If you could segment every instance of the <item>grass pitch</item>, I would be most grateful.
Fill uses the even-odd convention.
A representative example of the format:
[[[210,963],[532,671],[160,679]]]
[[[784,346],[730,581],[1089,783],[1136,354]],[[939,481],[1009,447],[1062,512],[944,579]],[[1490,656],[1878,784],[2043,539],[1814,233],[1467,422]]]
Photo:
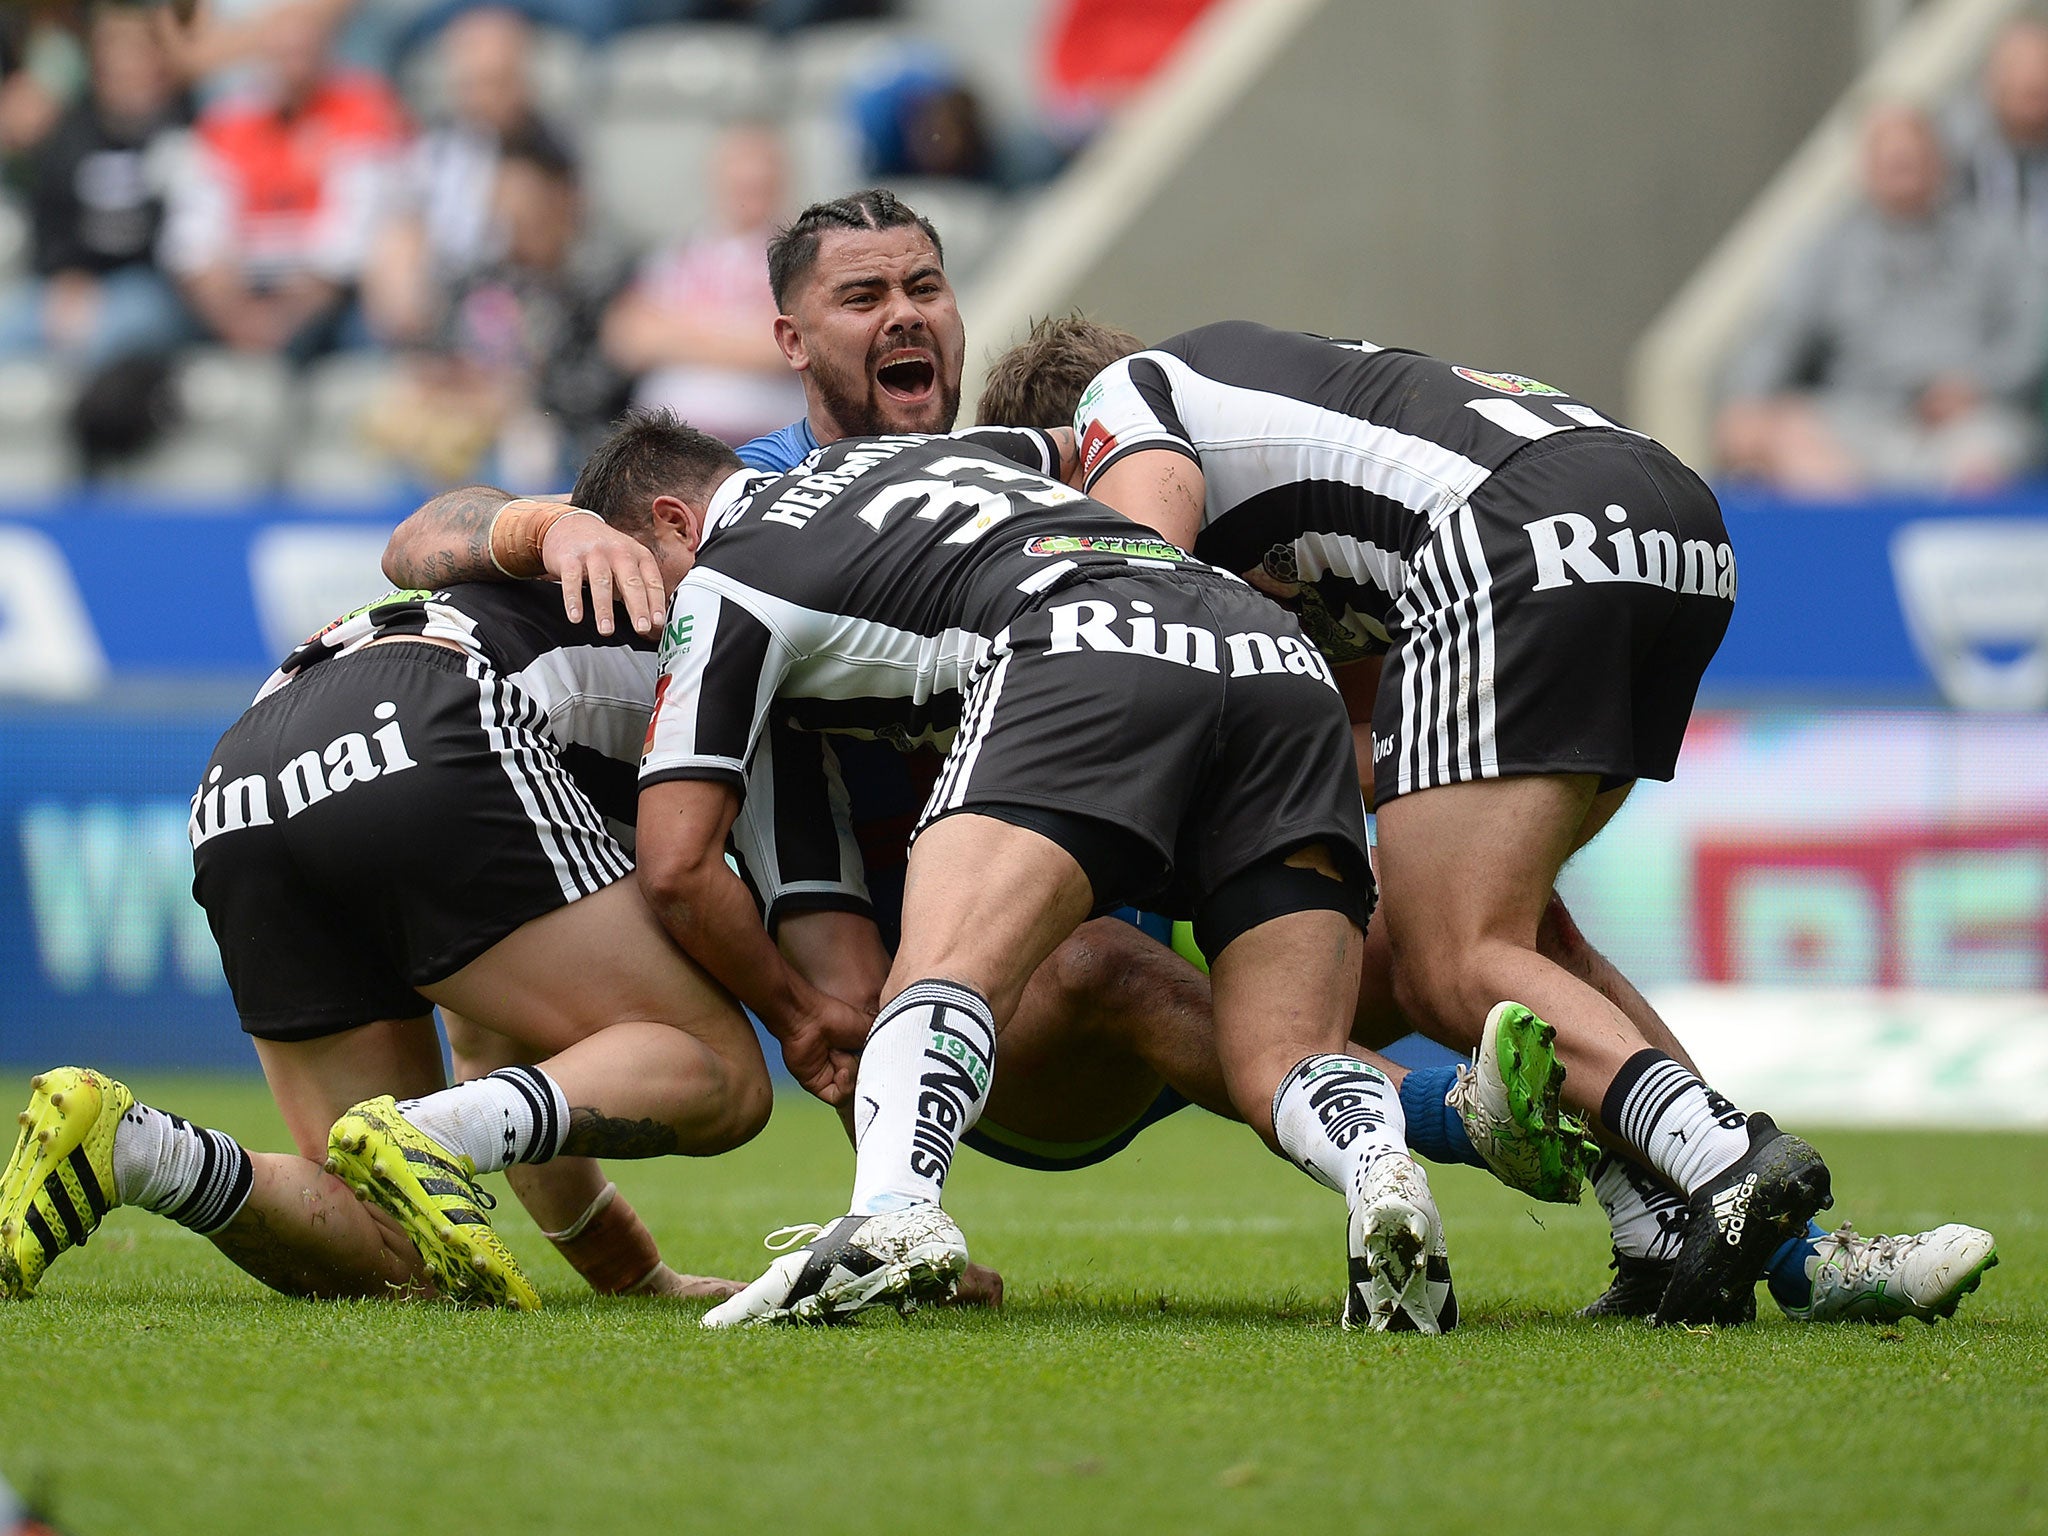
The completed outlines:
[[[1344,1335],[1334,1324],[1343,1269],[1340,1203],[1259,1149],[1246,1131],[1188,1111],[1101,1168],[1068,1175],[1027,1174],[963,1152],[948,1195],[980,1259],[1004,1270],[1011,1300],[1002,1316],[934,1312],[825,1332],[702,1333],[696,1307],[593,1299],[506,1197],[500,1224],[547,1299],[538,1316],[464,1314],[432,1305],[308,1304],[274,1298],[185,1231],[141,1213],[117,1211],[85,1251],[62,1259],[33,1304],[0,1307],[0,1465],[77,1533],[635,1532],[640,1531],[1458,1531],[1518,1527],[1675,1532],[1747,1530],[2048,1532],[2048,1137],[1816,1134],[1834,1169],[1841,1215],[1874,1232],[1966,1219],[1997,1231],[2003,1262],[1950,1324],[1801,1328],[1777,1317],[1722,1335],[1581,1322],[1569,1314],[1604,1285],[1606,1244],[1597,1208],[1537,1207],[1465,1169],[1433,1169],[1466,1319],[1447,1339]],[[768,1228],[841,1213],[851,1165],[835,1121],[809,1100],[786,1099],[762,1139],[729,1158],[615,1169],[676,1267],[753,1277]],[[138,1093],[267,1148],[286,1142],[256,1080],[141,1078]]]

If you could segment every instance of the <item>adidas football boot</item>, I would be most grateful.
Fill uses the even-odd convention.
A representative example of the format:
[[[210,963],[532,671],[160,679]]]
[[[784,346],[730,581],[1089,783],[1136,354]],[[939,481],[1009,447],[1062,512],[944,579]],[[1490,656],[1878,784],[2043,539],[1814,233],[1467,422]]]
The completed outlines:
[[[1561,1112],[1560,1097],[1566,1074],[1554,1051],[1555,1029],[1522,1005],[1503,1001],[1489,1012],[1472,1068],[1461,1067],[1445,1102],[1457,1112],[1474,1149],[1504,1185],[1546,1202],[1578,1204],[1585,1176],[1602,1153],[1581,1120]]]
[[[1359,1171],[1349,1214],[1349,1275],[1342,1324],[1347,1329],[1441,1333],[1456,1326],[1458,1313],[1442,1225],[1422,1169],[1407,1153],[1389,1152],[1374,1159]]]
[[[119,1203],[113,1169],[114,1137],[122,1116],[134,1104],[132,1093],[120,1082],[86,1069],[64,1066],[32,1078],[29,1106],[18,1116],[21,1130],[0,1182],[0,1299],[25,1300],[31,1298],[48,1266],[64,1251],[82,1245],[97,1228],[107,1210]]]
[[[1766,1114],[1748,1116],[1749,1153],[1690,1195],[1688,1216],[1667,1288],[1652,1320],[1658,1325],[1689,1324],[1733,1325],[1754,1315],[1754,1288],[1774,1252],[1787,1239],[1803,1232],[1811,1216],[1832,1203],[1830,1173],[1819,1154],[1801,1139],[1780,1131]]]
[[[1986,1272],[2000,1262],[1991,1233],[1962,1224],[1947,1224],[1920,1234],[1864,1237],[1846,1223],[1831,1234],[1816,1241],[1816,1255],[1807,1261],[1812,1297],[1806,1307],[1784,1308],[1787,1316],[1800,1321],[1858,1320],[1887,1323],[1910,1317],[1929,1322],[1953,1316],[1963,1297],[1977,1290]]]
[[[842,1321],[869,1307],[887,1305],[907,1314],[921,1304],[950,1299],[969,1258],[964,1237],[949,1215],[936,1203],[921,1203],[900,1211],[845,1217],[827,1227],[806,1224],[780,1229],[765,1241],[770,1250],[783,1250],[759,1279],[703,1316],[702,1327],[713,1328],[780,1322],[823,1324]]]
[[[478,1183],[472,1160],[454,1154],[406,1120],[390,1095],[359,1103],[340,1118],[330,1133],[327,1170],[344,1181],[359,1197],[390,1214],[414,1242],[437,1289],[446,1298],[465,1306],[503,1306],[528,1312],[540,1308],[539,1295],[491,1225],[488,1214],[496,1202]]]

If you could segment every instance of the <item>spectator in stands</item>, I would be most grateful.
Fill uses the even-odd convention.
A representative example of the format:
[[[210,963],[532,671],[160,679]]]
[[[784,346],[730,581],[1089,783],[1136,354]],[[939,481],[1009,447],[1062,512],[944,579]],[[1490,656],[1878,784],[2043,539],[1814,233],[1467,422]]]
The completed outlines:
[[[947,55],[928,46],[913,45],[898,52],[889,66],[855,81],[847,99],[862,146],[863,169],[867,178],[880,185],[904,176],[942,178],[992,183],[1003,178],[985,123],[980,102]]]
[[[354,296],[407,132],[403,114],[389,86],[374,76],[336,69],[329,58],[331,12],[317,0],[274,8],[264,19],[263,83],[253,95],[213,105],[200,116],[196,150],[172,185],[162,255],[207,334],[238,350],[282,353],[298,361],[366,337]]]
[[[2013,20],[2000,32],[1988,55],[1981,91],[1960,103],[1948,121],[1948,139],[1963,199],[1987,214],[2014,225],[2038,260],[2048,261],[2048,22],[2032,17]]]
[[[501,6],[485,6],[460,14],[447,28],[442,43],[450,108],[449,118],[428,128],[410,151],[398,180],[394,208],[377,241],[363,290],[370,327],[385,341],[415,344],[429,334],[454,287],[501,254],[503,238],[492,217],[500,145],[509,137],[550,139],[567,159],[566,141],[540,115],[532,89],[532,26],[520,12]]]
[[[804,396],[773,337],[777,309],[767,279],[764,250],[785,202],[786,170],[782,139],[766,125],[742,123],[727,129],[715,148],[710,167],[714,231],[659,252],[643,265],[634,284],[610,307],[602,334],[606,353],[621,370],[641,376],[634,403],[672,408],[682,419],[735,445],[777,428],[803,412]]]
[[[24,154],[34,149],[56,125],[63,112],[83,87],[86,70],[79,5],[70,0],[30,0],[0,8],[0,158]]]
[[[355,8],[359,0],[206,0],[188,25],[171,25],[168,18],[159,18],[159,36],[184,82],[205,88],[206,95],[221,95],[249,89],[262,69],[269,52],[267,36],[269,14],[282,5],[298,6],[316,15],[327,32],[334,33]]]
[[[1906,106],[1883,106],[1866,119],[1861,147],[1863,200],[1793,271],[1759,334],[1736,361],[1718,428],[1722,465],[1733,473],[1756,475],[1795,494],[1839,496],[1879,486],[1966,491],[1988,489],[2009,480],[2035,462],[2039,433],[2030,400],[2043,367],[2040,288],[2010,230],[1973,214],[1946,197],[1946,164],[1938,138],[1925,114]]]
[[[564,483],[628,401],[628,380],[605,356],[599,340],[603,316],[625,282],[627,265],[586,227],[575,165],[551,135],[519,133],[503,141],[496,178],[493,214],[504,233],[504,255],[459,284],[437,336],[406,386],[378,412],[371,430],[384,447],[442,482],[476,470],[479,453],[493,449],[493,461],[481,467],[510,484]]]
[[[863,72],[847,90],[847,103],[860,145],[864,176],[879,185],[905,178],[954,180],[1007,191],[1043,182],[1058,171],[1066,152],[1034,125],[993,125],[981,99],[957,64],[941,48],[915,42],[896,48],[886,60]]]
[[[62,117],[32,157],[33,277],[0,300],[0,354],[47,353],[96,369],[119,356],[170,350],[188,337],[191,325],[175,292],[153,261],[162,217],[163,161],[176,148],[167,138],[182,116],[173,78],[150,17],[138,8],[103,7],[91,25],[89,90]]]

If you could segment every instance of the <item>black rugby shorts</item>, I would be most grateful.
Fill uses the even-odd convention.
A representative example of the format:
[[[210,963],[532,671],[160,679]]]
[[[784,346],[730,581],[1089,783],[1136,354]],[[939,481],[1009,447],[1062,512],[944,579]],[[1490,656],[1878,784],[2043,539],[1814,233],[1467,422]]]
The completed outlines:
[[[194,895],[206,911],[244,1030],[261,1038],[289,1041],[321,1037],[382,1019],[419,1016],[432,1006],[417,991],[454,973],[524,923],[632,874],[632,865],[546,735],[546,715],[530,697],[474,659],[437,645],[393,641],[320,663],[249,709],[219,742],[193,803]]]
[[[964,810],[1018,821],[1017,807],[1088,819],[1108,830],[1069,849],[1090,873],[1098,912],[1126,904],[1191,917],[1217,887],[1256,863],[1320,842],[1358,890],[1371,891],[1371,878],[1349,720],[1324,663],[1289,615],[1233,576],[1203,568],[1093,578],[1059,590],[1011,625],[1007,640],[995,647],[963,700],[961,725],[919,825]],[[1059,842],[1057,818],[1038,827]]]
[[[1486,778],[1595,773],[1605,789],[1639,778],[1671,779],[1701,678],[1727,630],[1735,595],[1735,564],[1718,504],[1708,486],[1659,444],[1631,433],[1598,429],[1562,432],[1521,450],[1439,525],[1411,561],[1408,582],[1389,622],[1394,644],[1384,663],[1372,721],[1376,804],[1419,789]]]

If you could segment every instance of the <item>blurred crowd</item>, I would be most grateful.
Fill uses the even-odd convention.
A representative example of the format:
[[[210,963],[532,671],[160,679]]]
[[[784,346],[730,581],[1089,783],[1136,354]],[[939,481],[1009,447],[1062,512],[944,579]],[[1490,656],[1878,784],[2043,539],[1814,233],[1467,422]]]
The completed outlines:
[[[1992,490],[2039,471],[2048,455],[2048,111],[2048,23],[2029,17],[2010,22],[1993,43],[1980,81],[1942,113],[1890,102],[1873,107],[1860,125],[1858,190],[1854,204],[1785,275],[1773,302],[1730,368],[1715,433],[1721,470],[1802,496],[1837,498],[1885,490],[1967,494]]]
[[[1156,64],[1209,0],[1072,0],[1053,8],[1041,119],[998,124],[960,65],[907,30],[887,32],[885,0],[206,0],[196,27],[176,28],[163,11],[115,0],[12,0],[0,10],[0,219],[11,213],[24,250],[0,271],[0,355],[62,376],[81,470],[119,473],[196,407],[181,382],[193,357],[220,358],[222,439],[277,415],[260,396],[316,377],[315,394],[340,397],[356,440],[426,483],[489,472],[517,484],[553,483],[627,402],[663,403],[736,443],[802,415],[802,397],[776,345],[762,251],[770,230],[806,199],[876,182],[904,187],[964,241],[993,224],[970,216],[1047,177]],[[792,177],[792,122],[772,87],[749,94],[730,77],[743,32],[773,51],[825,33],[865,44],[857,68],[834,65],[832,184],[803,187]],[[538,86],[550,43],[560,38],[595,66],[553,103]],[[667,97],[694,90],[713,106],[682,120],[665,117]],[[634,118],[635,64],[647,108]]]

